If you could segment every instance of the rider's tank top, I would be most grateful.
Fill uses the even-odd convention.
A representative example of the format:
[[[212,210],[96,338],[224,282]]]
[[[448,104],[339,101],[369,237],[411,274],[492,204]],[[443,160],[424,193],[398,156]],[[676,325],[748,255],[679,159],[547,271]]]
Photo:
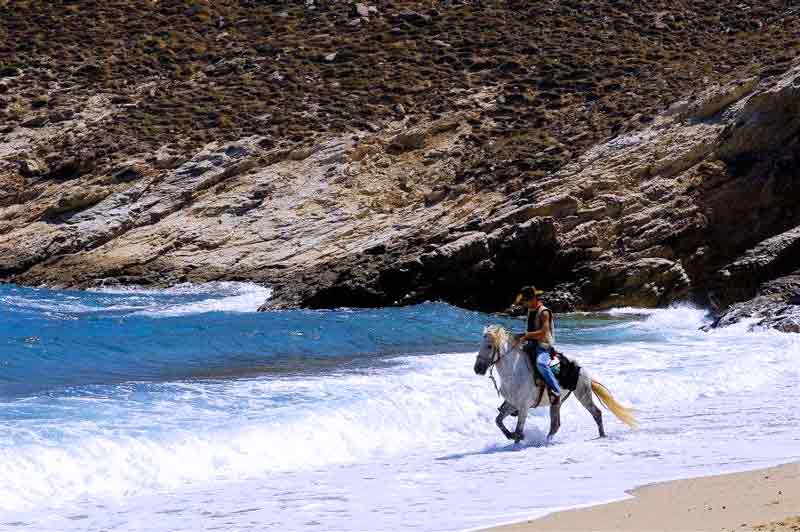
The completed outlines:
[[[537,331],[541,328],[542,315],[546,312],[550,314],[550,326],[544,338],[538,341],[538,345],[546,349],[550,349],[555,344],[554,323],[552,312],[544,306],[542,306],[535,312],[529,309],[528,311],[527,328],[527,332]]]

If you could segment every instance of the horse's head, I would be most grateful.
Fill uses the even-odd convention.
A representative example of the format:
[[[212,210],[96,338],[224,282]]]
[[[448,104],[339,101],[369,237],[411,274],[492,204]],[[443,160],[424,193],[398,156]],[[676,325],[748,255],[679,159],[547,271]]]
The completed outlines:
[[[490,366],[498,361],[501,351],[507,342],[507,332],[501,326],[487,326],[484,330],[480,346],[474,366],[475,373],[479,375],[485,375]]]

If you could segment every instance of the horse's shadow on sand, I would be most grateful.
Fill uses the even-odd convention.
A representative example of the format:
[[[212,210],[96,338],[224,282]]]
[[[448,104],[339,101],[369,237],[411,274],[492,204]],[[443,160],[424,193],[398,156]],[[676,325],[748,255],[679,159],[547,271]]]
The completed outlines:
[[[472,456],[486,456],[494,454],[512,452],[519,452],[529,448],[538,448],[557,444],[556,442],[548,441],[546,435],[541,431],[534,428],[525,432],[525,439],[519,443],[495,443],[476,451],[469,451],[447,455],[435,458],[438,461],[443,461],[458,460]]]

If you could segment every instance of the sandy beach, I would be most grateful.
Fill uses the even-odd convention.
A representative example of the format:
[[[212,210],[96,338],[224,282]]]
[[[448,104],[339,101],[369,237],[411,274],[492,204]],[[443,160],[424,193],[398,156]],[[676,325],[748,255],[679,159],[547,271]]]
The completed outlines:
[[[539,519],[489,529],[493,532],[521,532],[554,530],[677,531],[740,531],[777,532],[800,531],[800,463],[792,463],[776,467],[746,472],[652,484],[640,487],[630,492],[633,497],[622,501],[574,510],[554,513]]]

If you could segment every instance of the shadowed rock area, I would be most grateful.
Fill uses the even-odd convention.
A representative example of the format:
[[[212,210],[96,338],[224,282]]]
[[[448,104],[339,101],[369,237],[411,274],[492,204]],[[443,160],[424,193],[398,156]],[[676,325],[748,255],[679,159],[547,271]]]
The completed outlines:
[[[533,283],[549,290],[550,303],[559,310],[662,305],[689,298],[723,311],[738,302],[765,297],[793,306],[791,276],[798,272],[800,87],[798,6],[786,1],[674,2],[333,2],[241,2],[5,2],[0,28],[0,279],[19,283],[82,287],[113,283],[167,285],[185,281],[248,280],[274,286],[269,308],[393,305],[436,299],[486,311],[505,308],[519,285]]]

